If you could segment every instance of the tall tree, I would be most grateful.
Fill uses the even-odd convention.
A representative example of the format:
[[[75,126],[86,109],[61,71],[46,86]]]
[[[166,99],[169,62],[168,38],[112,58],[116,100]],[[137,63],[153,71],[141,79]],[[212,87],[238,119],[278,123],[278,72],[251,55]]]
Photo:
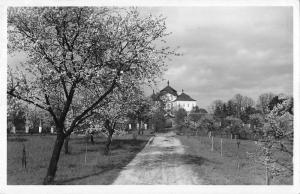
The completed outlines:
[[[224,102],[220,100],[217,100],[213,101],[211,106],[212,110],[212,114],[213,113],[215,117],[219,118],[223,117],[224,113],[223,110],[223,106]]]
[[[236,111],[235,102],[234,104],[233,100],[229,100],[226,105],[227,111],[227,116],[231,116],[236,115]]]
[[[242,104],[242,108],[245,109],[248,107],[253,107],[254,105],[254,100],[252,98],[245,96],[243,96],[241,104]]]
[[[261,94],[258,98],[256,105],[258,110],[260,110],[264,115],[265,113],[265,115],[269,113],[269,111],[270,111],[268,106],[271,101],[275,96],[273,93],[265,93]]]
[[[66,137],[70,135],[75,127],[93,115],[95,111],[106,98],[121,85],[125,82],[135,85],[152,82],[163,73],[166,58],[175,53],[167,47],[163,45],[164,39],[168,34],[166,30],[165,19],[161,17],[156,18],[152,16],[142,17],[137,9],[120,9],[103,7],[99,8],[85,7],[37,7],[31,8],[17,7],[8,9],[8,29],[9,41],[8,48],[10,53],[18,51],[25,52],[28,57],[21,72],[9,72],[9,79],[7,93],[12,96],[34,105],[50,113],[55,123],[57,131],[57,136],[46,176],[43,184],[53,183],[62,146]],[[65,125],[66,118],[72,115],[69,125]]]
[[[235,105],[236,109],[236,117],[240,118],[242,110],[242,108],[243,96],[240,94],[236,94],[233,98],[233,102],[234,102],[236,106]]]

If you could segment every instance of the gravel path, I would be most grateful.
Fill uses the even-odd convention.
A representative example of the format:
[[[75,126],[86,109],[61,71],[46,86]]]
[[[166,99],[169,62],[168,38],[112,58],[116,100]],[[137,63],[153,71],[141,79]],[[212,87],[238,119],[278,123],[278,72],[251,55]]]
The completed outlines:
[[[191,165],[193,164],[188,164],[185,160],[185,151],[183,146],[179,140],[175,136],[174,132],[168,132],[170,133],[158,134],[149,140],[148,144],[145,147],[120,173],[120,174],[114,182],[113,184],[145,184],[143,185],[152,184],[166,184],[164,185],[173,184],[173,185],[180,184],[204,184],[203,180],[199,179],[193,171]]]

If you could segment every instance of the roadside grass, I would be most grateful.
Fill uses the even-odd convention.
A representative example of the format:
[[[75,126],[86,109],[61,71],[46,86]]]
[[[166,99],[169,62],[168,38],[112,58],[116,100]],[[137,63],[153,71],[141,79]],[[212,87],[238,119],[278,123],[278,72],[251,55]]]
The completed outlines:
[[[223,144],[223,157],[221,157],[221,138],[214,138],[214,151],[211,150],[211,139],[205,136],[178,136],[177,136],[185,147],[186,154],[195,156],[205,158],[206,162],[201,165],[192,164],[194,171],[198,173],[199,177],[203,178],[207,183],[215,185],[261,185],[265,184],[265,166],[255,162],[248,158],[246,152],[254,152],[257,146],[254,141],[246,140],[240,140],[240,145],[238,150],[237,147],[236,139],[230,139],[222,138]],[[276,185],[289,185],[293,184],[293,177],[279,176],[281,177],[275,177],[271,180],[271,184]],[[287,155],[282,152],[276,153],[276,157],[283,162],[293,162],[287,160]],[[238,160],[240,168],[238,170]]]
[[[80,184],[84,185],[89,184],[110,184],[116,179],[123,167],[127,165],[135,156],[139,152],[142,150],[150,138],[150,134],[141,135],[134,141],[131,134],[126,134],[128,135],[114,137],[111,146],[111,151],[109,156],[103,155],[106,137],[94,137],[95,144],[86,143],[86,138],[82,136],[72,135],[69,144],[70,154],[65,154],[63,148],[61,153],[55,180],[55,184]],[[21,135],[17,134],[7,136],[7,185],[38,185],[42,184],[43,179],[46,174],[48,165],[50,160],[55,139],[55,135]],[[26,149],[27,159],[27,168],[22,168],[22,155],[23,145]]]

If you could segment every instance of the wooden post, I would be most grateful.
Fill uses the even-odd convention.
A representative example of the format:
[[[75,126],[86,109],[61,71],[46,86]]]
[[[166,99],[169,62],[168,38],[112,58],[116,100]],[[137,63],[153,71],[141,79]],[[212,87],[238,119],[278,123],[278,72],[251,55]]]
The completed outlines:
[[[25,144],[23,144],[22,157],[22,169],[23,167],[26,168],[27,167],[27,163],[26,152]]]
[[[266,169],[265,173],[266,177],[266,185],[270,185],[270,181],[269,174],[268,167],[266,164]]]
[[[222,137],[221,140],[221,157],[223,157],[223,148],[222,143],[223,145]]]
[[[86,166],[87,156],[87,138],[86,140],[86,144],[85,157],[85,164]]]
[[[214,137],[212,136],[211,140],[212,142],[211,151],[214,151]]]
[[[267,148],[266,153],[267,155],[265,159],[265,165],[266,169],[264,170],[266,170],[265,174],[266,178],[266,185],[270,185],[270,179],[269,166],[270,158],[269,153],[270,155],[270,150],[271,149]]]
[[[237,157],[236,155],[237,159],[237,165],[238,171],[240,169],[240,165],[239,161],[240,163],[239,158],[239,149],[240,141],[237,137],[237,135],[235,135],[235,137],[237,145]]]

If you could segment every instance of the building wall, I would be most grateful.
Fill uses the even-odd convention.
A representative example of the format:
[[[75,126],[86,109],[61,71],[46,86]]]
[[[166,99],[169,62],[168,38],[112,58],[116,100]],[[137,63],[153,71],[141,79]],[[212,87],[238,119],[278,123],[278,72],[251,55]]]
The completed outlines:
[[[183,108],[188,112],[192,110],[192,108],[196,106],[196,101],[175,101],[177,97],[171,94],[168,93],[164,95],[159,98],[166,103],[165,110],[174,110],[172,109],[178,110],[179,108]]]
[[[170,110],[173,109],[174,105],[173,101],[176,100],[176,96],[175,96],[171,94],[168,93],[166,94],[162,96],[161,95],[161,100],[165,102],[166,103],[166,107],[165,108],[166,110]]]
[[[183,108],[187,111],[191,111],[193,107],[197,106],[196,105],[196,101],[177,101],[173,102],[175,103],[174,107],[175,105],[176,109]]]

